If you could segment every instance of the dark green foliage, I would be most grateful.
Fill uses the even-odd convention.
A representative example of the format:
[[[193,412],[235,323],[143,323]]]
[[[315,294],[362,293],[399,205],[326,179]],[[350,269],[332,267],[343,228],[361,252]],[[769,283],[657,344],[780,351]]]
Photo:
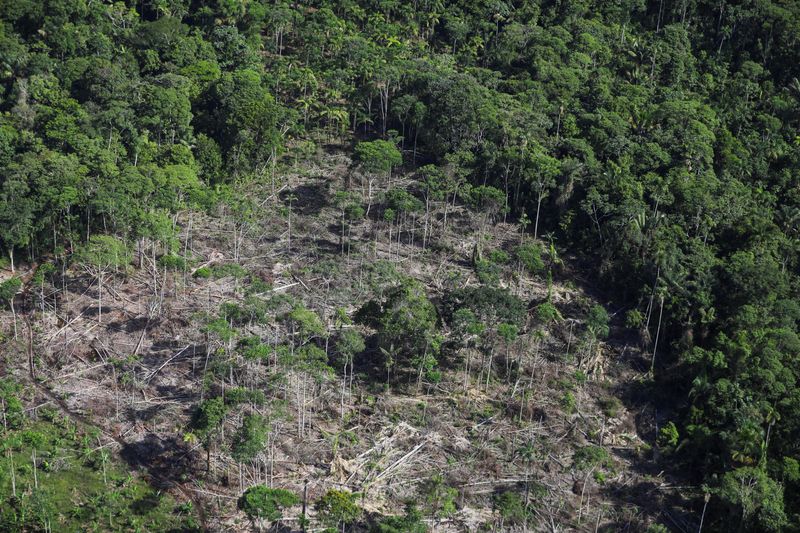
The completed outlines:
[[[372,533],[425,533],[429,530],[427,525],[422,520],[422,514],[414,505],[407,505],[404,516],[392,516],[381,518],[380,521],[371,528]]]
[[[192,426],[199,437],[208,441],[218,431],[221,424],[227,411],[223,397],[217,397],[203,401],[196,410],[192,422]]]
[[[601,306],[595,305],[590,308],[586,318],[586,326],[590,333],[593,337],[602,339],[607,337],[609,333],[609,317],[607,311]]]
[[[456,499],[458,495],[458,490],[447,485],[442,476],[437,474],[421,484],[420,492],[424,499],[425,506],[428,514],[432,516],[441,517],[447,517],[452,515],[456,510]]]
[[[424,203],[404,189],[395,188],[386,193],[386,202],[388,207],[394,212],[404,214],[423,211],[424,209]]]
[[[265,448],[268,434],[266,420],[262,416],[255,414],[249,414],[244,417],[241,426],[234,435],[232,447],[232,457],[236,460],[242,462],[252,460]]]
[[[457,310],[464,308],[471,310],[475,315],[488,324],[494,324],[502,322],[522,327],[527,311],[525,304],[521,300],[506,289],[482,286],[480,287],[470,287],[453,291],[445,295],[443,299],[443,314],[447,320],[451,320]]]
[[[500,265],[493,261],[488,259],[482,259],[475,262],[475,272],[480,282],[489,286],[495,286],[499,283],[502,272],[502,269]]]
[[[500,515],[504,524],[511,526],[521,524],[525,522],[528,516],[523,497],[516,492],[510,491],[506,491],[499,494],[494,497],[494,507]]]
[[[492,219],[504,207],[506,200],[506,195],[495,187],[482,185],[477,187],[469,189],[465,192],[465,201],[475,210],[482,213]]]
[[[430,301],[425,293],[424,288],[420,283],[409,279],[389,292],[383,306],[378,321],[381,345],[386,350],[398,350],[403,354],[409,357],[421,352],[436,352],[437,341],[436,336],[438,329],[438,316],[436,308]]]

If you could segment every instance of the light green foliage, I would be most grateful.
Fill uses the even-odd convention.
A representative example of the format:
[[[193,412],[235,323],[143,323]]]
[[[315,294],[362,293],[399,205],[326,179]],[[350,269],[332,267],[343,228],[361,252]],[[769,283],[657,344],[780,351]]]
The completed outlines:
[[[124,242],[114,237],[106,235],[93,235],[90,239],[76,254],[75,259],[85,267],[97,274],[111,270],[115,270],[127,264],[129,260],[129,254],[128,249]]]
[[[70,533],[78,533],[91,529],[108,531],[119,530],[167,531],[171,530],[198,531],[198,524],[192,510],[178,505],[171,496],[150,486],[148,482],[128,472],[127,467],[105,450],[96,450],[98,429],[78,425],[58,411],[42,409],[38,421],[26,419],[21,405],[15,405],[6,415],[11,416],[8,430],[0,439],[0,531],[43,531],[47,527]],[[7,401],[21,393],[20,387],[0,380],[0,397]],[[37,458],[36,487],[30,462],[34,449]],[[13,458],[17,494],[12,495],[11,462]]]
[[[524,267],[530,274],[539,275],[543,273],[545,266],[542,256],[542,251],[541,246],[537,243],[527,243],[516,247],[515,254],[517,258]]]
[[[362,512],[361,508],[356,504],[357,495],[345,490],[341,490],[331,489],[315,502],[315,507],[323,523],[335,527],[352,524],[361,516]]]
[[[242,387],[234,387],[225,390],[225,406],[232,408],[239,405],[246,404],[253,406],[260,406],[265,404],[266,400],[265,393],[261,390]]]
[[[393,168],[401,164],[402,160],[401,154],[393,142],[381,140],[367,141],[358,143],[355,148],[355,155],[363,167],[366,172],[376,174],[389,174]]]
[[[679,433],[674,423],[670,421],[659,429],[659,432],[657,441],[659,446],[663,448],[673,448],[678,445]]]
[[[307,342],[307,340],[313,337],[322,336],[326,334],[326,328],[319,316],[313,311],[301,305],[296,306],[287,314],[286,319],[293,329],[293,332],[299,336],[302,342]]]
[[[588,445],[581,448],[576,451],[573,457],[573,463],[575,467],[580,470],[588,469],[593,467],[598,468],[609,468],[613,466],[611,458],[608,452],[604,447],[592,445]]]
[[[255,518],[262,519],[272,522],[279,521],[283,516],[284,509],[294,506],[300,502],[300,498],[294,493],[286,489],[272,488],[261,485],[255,485],[246,490],[238,501],[238,505],[251,519]]]
[[[642,313],[637,309],[631,309],[626,314],[625,323],[626,327],[631,328],[640,328],[644,323],[644,317]]]
[[[193,276],[200,279],[206,279],[211,277],[212,275],[212,269],[208,267],[204,266],[199,268],[194,272]]]
[[[22,283],[21,279],[17,277],[14,277],[0,283],[0,302],[7,306],[11,304],[12,300],[22,287]]]
[[[185,271],[187,267],[186,259],[180,256],[172,254],[161,256],[158,260],[158,264],[162,269],[166,268],[167,270],[180,271]]]
[[[272,347],[267,344],[262,343],[261,339],[257,336],[250,336],[240,340],[238,344],[238,349],[246,359],[255,360],[263,360],[268,358],[272,353]]]
[[[755,531],[781,531],[787,524],[787,517],[783,509],[783,488],[780,484],[773,480],[760,467],[742,467],[725,474],[719,488],[716,493],[730,508],[731,513],[725,521],[732,526],[736,525]]]
[[[573,392],[571,391],[566,391],[560,400],[561,406],[567,414],[572,414],[576,412],[577,406],[577,401]]]
[[[10,378],[0,379],[0,416],[9,429],[16,430],[21,429],[25,419],[24,414],[24,408],[19,396],[22,390],[21,386]]]
[[[536,307],[536,315],[539,320],[545,324],[559,321],[563,319],[562,315],[555,306],[551,302],[547,301],[540,304]]]
[[[507,345],[515,340],[519,332],[519,328],[515,325],[506,323],[502,323],[497,326],[497,334]]]
[[[201,328],[202,332],[217,338],[220,342],[227,343],[234,337],[235,331],[230,326],[227,319],[223,318],[216,319],[210,320]]]
[[[239,279],[244,278],[247,274],[247,269],[236,263],[223,263],[210,266],[210,274],[214,279],[219,279],[231,277]],[[205,277],[205,273],[204,273],[197,277]]]
[[[335,347],[336,351],[342,358],[345,365],[357,354],[363,352],[365,348],[365,343],[363,335],[354,329],[344,329],[338,336],[335,342]]]

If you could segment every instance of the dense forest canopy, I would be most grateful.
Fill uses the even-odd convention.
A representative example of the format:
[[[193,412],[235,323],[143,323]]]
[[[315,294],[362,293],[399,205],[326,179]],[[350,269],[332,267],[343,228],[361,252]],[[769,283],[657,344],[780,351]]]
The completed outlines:
[[[248,182],[270,182],[281,159],[304,148],[310,141],[348,143],[368,181],[392,187],[393,170],[401,166],[419,178],[412,194],[398,189],[388,196],[392,221],[432,203],[463,202],[485,214],[485,221],[524,221],[530,234],[575,259],[612,300],[651,357],[650,391],[674,414],[674,468],[717,493],[711,513],[722,531],[727,521],[753,531],[789,530],[800,523],[800,294],[800,3],[789,0],[590,1],[286,0],[153,0],[106,2],[83,0],[20,0],[0,3],[0,244],[12,269],[41,260],[79,260],[93,266],[98,282],[118,258],[90,252],[96,236],[165,253],[177,252],[176,215],[221,204],[246,218],[248,207],[237,197]],[[387,297],[383,316],[375,316],[393,349],[425,355],[408,363],[421,374],[437,345],[434,308],[411,281]],[[350,220],[377,213],[371,196],[356,205],[342,195],[342,233]],[[414,337],[405,335],[404,297],[425,300]],[[311,345],[298,333],[297,348]]]

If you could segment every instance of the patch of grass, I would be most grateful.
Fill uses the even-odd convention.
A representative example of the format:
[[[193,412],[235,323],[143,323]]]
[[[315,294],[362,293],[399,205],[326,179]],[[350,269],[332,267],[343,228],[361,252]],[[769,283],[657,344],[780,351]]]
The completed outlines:
[[[595,467],[611,468],[613,465],[611,457],[606,449],[600,446],[589,445],[581,448],[576,451],[573,457],[573,463],[576,469],[580,470],[584,470],[588,468]]]
[[[153,488],[143,481],[130,475],[122,464],[115,459],[108,449],[98,445],[96,430],[79,428],[54,411],[46,414],[49,420],[27,421],[21,429],[8,431],[0,440],[0,447],[5,451],[0,458],[0,531],[42,530],[46,527],[58,532],[109,531],[131,531],[198,530],[192,512],[176,511],[176,502],[168,495]],[[12,468],[14,485],[12,489]]]
[[[212,273],[210,268],[206,266],[198,268],[195,272],[194,271],[193,277],[200,279],[206,279],[211,277]]]
[[[613,418],[617,416],[621,408],[622,408],[622,404],[618,398],[611,396],[599,399],[598,404],[605,416],[609,418]]]
[[[244,267],[236,263],[225,263],[211,266],[210,272],[212,277],[215,279],[220,279],[228,277],[239,279],[241,279],[247,276],[248,272]]]

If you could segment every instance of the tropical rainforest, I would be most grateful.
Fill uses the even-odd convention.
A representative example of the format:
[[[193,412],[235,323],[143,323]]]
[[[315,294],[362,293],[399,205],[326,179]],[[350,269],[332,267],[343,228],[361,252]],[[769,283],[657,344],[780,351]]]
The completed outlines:
[[[800,517],[800,3],[790,0],[310,0],[0,0],[0,516],[1,531],[799,531]]]

